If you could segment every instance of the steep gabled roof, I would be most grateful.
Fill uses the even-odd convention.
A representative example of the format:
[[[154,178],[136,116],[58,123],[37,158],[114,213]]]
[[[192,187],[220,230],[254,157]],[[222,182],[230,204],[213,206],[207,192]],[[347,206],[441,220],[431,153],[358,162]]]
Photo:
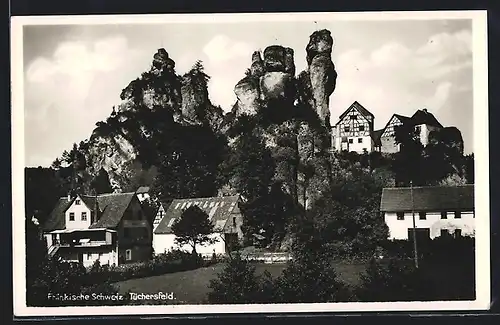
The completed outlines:
[[[380,138],[384,130],[385,129],[379,129],[381,130],[377,130],[373,131],[372,135],[372,140],[374,141],[374,145],[377,146],[381,146],[381,142]]]
[[[239,194],[234,196],[201,198],[179,199],[173,200],[166,210],[165,215],[154,230],[154,234],[168,234],[172,233],[171,227],[175,221],[177,221],[185,209],[193,205],[197,206],[207,213],[214,226],[216,231],[219,232],[226,230],[230,224],[230,215],[239,210],[238,203],[240,198]]]
[[[135,193],[113,193],[109,194],[102,194],[97,197],[97,203],[99,211],[98,218],[89,228],[93,229],[100,228],[114,228],[118,225],[131,202],[135,197]],[[59,200],[43,226],[44,231],[60,230],[65,229],[65,212],[72,204],[75,198],[69,201],[67,197],[62,197]],[[91,196],[79,195],[81,199],[90,210],[95,212],[95,196]]]
[[[136,190],[136,192],[137,194],[148,193],[150,189],[148,186],[142,186],[140,187]]]
[[[343,119],[352,109],[356,109],[360,114],[367,118],[374,118],[374,115],[370,112],[358,102],[356,101],[345,111],[339,117],[339,122],[343,120]]]
[[[47,220],[42,227],[44,231],[60,230],[65,228],[65,220],[64,216],[65,212],[70,205],[70,202],[67,197],[61,197],[56,204],[54,208],[50,214]]]
[[[424,110],[417,110],[411,118],[411,120],[412,124],[417,125],[424,124],[441,128],[443,127],[435,117],[435,116],[427,111],[427,109],[422,109]]]
[[[474,184],[459,186],[439,186],[417,187],[413,187],[413,210],[416,212],[424,212],[431,211],[435,212],[446,211],[450,212],[455,211],[474,211]],[[384,188],[382,192],[380,211],[385,212],[408,212],[412,211],[412,192],[410,187],[400,188]]]

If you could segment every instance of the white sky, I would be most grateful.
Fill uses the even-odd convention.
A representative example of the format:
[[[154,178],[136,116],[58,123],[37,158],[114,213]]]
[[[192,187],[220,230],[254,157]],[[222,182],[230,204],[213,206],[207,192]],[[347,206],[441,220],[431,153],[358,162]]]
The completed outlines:
[[[229,111],[236,99],[233,89],[251,63],[251,52],[277,43],[294,49],[297,74],[306,67],[305,48],[314,29],[330,29],[335,40],[333,59],[338,73],[337,88],[330,98],[332,123],[355,99],[375,115],[375,128],[382,128],[393,113],[411,115],[418,109],[427,108],[444,126],[457,126],[464,137],[466,152],[472,152],[472,41],[470,20],[389,21],[283,22],[201,24],[123,25],[24,26],[25,118],[26,166],[47,166],[66,149],[70,149],[72,144],[88,138],[98,121],[105,119],[119,100],[121,90],[150,67],[153,55],[159,47],[164,47],[176,63],[176,69],[179,74],[186,72],[198,58],[202,60],[211,79],[209,89],[212,102]]]

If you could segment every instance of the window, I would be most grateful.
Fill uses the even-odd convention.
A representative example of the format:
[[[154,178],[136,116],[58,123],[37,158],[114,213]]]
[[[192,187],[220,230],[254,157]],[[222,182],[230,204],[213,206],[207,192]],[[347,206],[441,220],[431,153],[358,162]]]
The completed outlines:
[[[461,217],[461,212],[459,211],[455,211],[454,214],[455,219],[460,219]]]
[[[126,260],[129,261],[133,258],[132,257],[131,255],[132,251],[131,249],[127,249],[126,252]]]
[[[365,131],[365,129],[364,125],[360,125],[359,127],[359,131]]]
[[[419,220],[426,220],[426,213],[424,212],[420,212],[419,215]]]
[[[447,212],[441,212],[441,219],[447,219]]]
[[[75,205],[80,205],[81,203],[79,199],[75,200]]]
[[[404,212],[397,212],[397,220],[404,220]]]
[[[420,126],[416,126],[415,129],[416,132],[419,133],[421,132],[421,127]]]
[[[87,221],[87,214],[86,212],[82,212],[81,215],[81,221]]]
[[[75,219],[75,215],[74,212],[70,212],[69,216],[69,220],[72,221],[76,220]]]
[[[455,229],[454,233],[454,237],[457,238],[458,238],[462,236],[462,232],[461,229]]]
[[[91,253],[87,253],[87,260],[91,260],[92,256],[92,254]]]
[[[353,143],[353,139],[349,139],[348,141],[351,145]]]
[[[358,143],[362,143],[363,141],[363,139],[362,138],[358,138]]]
[[[342,137],[342,142],[344,143],[348,141],[347,138],[348,137]]]
[[[344,127],[344,132],[349,132],[350,130],[350,128],[348,127]]]
[[[441,237],[445,237],[449,235],[449,233],[447,229],[441,229],[440,234]]]
[[[350,115],[350,119],[352,120],[356,120],[357,118],[357,116],[355,115]]]

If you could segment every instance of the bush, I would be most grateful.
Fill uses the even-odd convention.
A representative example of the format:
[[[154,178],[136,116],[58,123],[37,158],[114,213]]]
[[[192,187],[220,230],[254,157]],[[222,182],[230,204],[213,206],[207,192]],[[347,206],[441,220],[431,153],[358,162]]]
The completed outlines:
[[[217,278],[210,281],[209,287],[212,291],[208,293],[208,301],[211,303],[234,304],[254,303],[259,301],[259,294],[260,290],[259,279],[255,274],[255,267],[246,260],[241,258],[240,254],[234,254],[220,274],[218,274]]]
[[[154,276],[170,273],[185,271],[195,269],[206,265],[209,263],[204,262],[200,255],[194,255],[190,253],[178,250],[168,252],[156,255],[152,260],[146,262],[125,264],[113,267],[94,265],[89,274],[92,278],[92,283],[118,282],[130,279]]]

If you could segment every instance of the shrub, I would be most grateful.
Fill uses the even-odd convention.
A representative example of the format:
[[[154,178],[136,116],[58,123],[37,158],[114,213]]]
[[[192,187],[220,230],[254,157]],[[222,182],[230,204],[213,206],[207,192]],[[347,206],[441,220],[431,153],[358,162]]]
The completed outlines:
[[[212,291],[208,293],[208,301],[211,303],[233,304],[244,303],[254,303],[259,301],[259,294],[260,290],[259,279],[255,274],[255,267],[246,260],[241,258],[240,254],[235,254],[228,262],[220,274],[218,274],[217,278],[210,281],[209,287]]]

